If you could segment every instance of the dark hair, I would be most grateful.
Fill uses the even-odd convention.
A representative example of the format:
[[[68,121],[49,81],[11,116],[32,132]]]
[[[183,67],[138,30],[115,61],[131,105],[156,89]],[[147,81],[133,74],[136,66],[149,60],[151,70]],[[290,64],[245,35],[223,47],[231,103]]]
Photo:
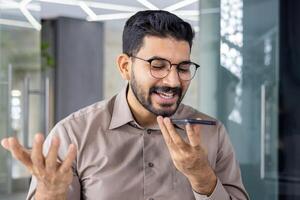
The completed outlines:
[[[143,44],[143,40],[145,36],[155,36],[164,38],[167,37],[172,37],[178,40],[183,40],[189,43],[191,49],[194,36],[194,33],[191,27],[191,25],[175,15],[167,11],[159,10],[146,10],[144,11],[140,11],[135,14],[128,19],[124,27],[122,40],[123,42],[123,53],[126,53],[128,55],[135,55],[139,51]]]

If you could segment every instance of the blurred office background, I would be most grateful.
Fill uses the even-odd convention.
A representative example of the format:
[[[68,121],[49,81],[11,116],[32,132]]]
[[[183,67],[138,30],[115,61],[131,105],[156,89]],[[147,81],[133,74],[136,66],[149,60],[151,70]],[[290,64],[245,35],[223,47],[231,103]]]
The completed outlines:
[[[115,58],[121,51],[121,37],[125,20],[138,10],[151,9],[165,9],[174,13],[191,23],[196,33],[192,56],[193,61],[200,63],[201,67],[192,83],[184,102],[221,120],[227,128],[239,160],[245,185],[252,199],[257,200],[295,200],[300,198],[300,135],[299,131],[300,103],[300,29],[298,25],[300,2],[296,0],[215,0],[91,0],[87,1],[71,0],[0,0],[0,138],[16,135],[25,147],[31,148],[33,135],[37,132],[48,133],[56,122],[82,107],[116,94],[125,84],[117,70]],[[27,192],[30,174],[1,147],[0,152],[0,199],[24,199]]]

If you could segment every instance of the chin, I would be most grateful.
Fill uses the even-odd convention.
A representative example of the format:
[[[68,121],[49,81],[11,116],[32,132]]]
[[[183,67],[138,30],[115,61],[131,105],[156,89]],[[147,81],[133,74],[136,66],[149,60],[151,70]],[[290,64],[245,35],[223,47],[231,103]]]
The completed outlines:
[[[171,116],[176,112],[177,108],[176,106],[175,109],[173,105],[172,107],[168,108],[162,108],[152,110],[154,111],[153,113],[158,116],[159,115],[165,117],[169,117]]]

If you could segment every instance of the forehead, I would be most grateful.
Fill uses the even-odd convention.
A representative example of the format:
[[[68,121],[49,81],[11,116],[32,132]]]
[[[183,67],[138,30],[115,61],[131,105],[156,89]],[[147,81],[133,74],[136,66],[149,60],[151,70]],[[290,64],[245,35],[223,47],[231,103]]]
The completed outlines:
[[[188,42],[183,40],[178,40],[174,38],[170,37],[165,37],[165,38],[154,36],[145,36],[143,40],[143,44],[140,49],[137,55],[142,56],[146,57],[144,58],[149,58],[153,56],[156,56],[164,58],[174,62],[185,60],[188,60],[190,57],[190,47]]]

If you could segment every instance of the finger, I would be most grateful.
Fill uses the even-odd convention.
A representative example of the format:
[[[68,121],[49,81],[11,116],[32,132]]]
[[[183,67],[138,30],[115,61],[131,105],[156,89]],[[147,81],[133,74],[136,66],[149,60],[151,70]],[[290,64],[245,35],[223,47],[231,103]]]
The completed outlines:
[[[178,147],[183,149],[188,147],[188,145],[181,137],[177,132],[174,127],[169,118],[164,118],[164,120],[163,121],[166,127],[168,132],[169,132],[169,134],[176,146],[178,146]]]
[[[51,145],[49,151],[45,160],[46,168],[47,171],[56,171],[57,167],[57,158],[59,146],[60,145],[60,141],[57,136],[53,136],[51,143]]]
[[[13,157],[21,162],[31,171],[32,167],[32,162],[30,156],[30,152],[22,146],[21,146],[16,138],[11,137],[7,139],[6,138],[5,145],[7,148],[11,153]]]
[[[197,125],[192,126],[191,124],[187,124],[186,127],[186,131],[188,136],[189,142],[191,146],[195,147],[200,145],[200,127],[201,126]]]
[[[36,168],[40,170],[44,169],[45,165],[45,162],[43,154],[43,146],[44,138],[42,134],[36,134],[34,140],[32,151],[31,157],[33,164]]]
[[[5,138],[1,140],[1,143],[2,147],[6,149],[7,150],[9,150],[9,147],[8,138]]]
[[[74,160],[75,160],[77,152],[76,153],[76,148],[74,144],[70,144],[69,146],[67,155],[65,159],[59,169],[60,172],[63,173],[68,172],[70,169]]]
[[[161,130],[163,137],[170,152],[174,151],[176,148],[176,147],[170,136],[168,131],[163,121],[163,117],[162,116],[158,116],[157,119],[158,124]]]

